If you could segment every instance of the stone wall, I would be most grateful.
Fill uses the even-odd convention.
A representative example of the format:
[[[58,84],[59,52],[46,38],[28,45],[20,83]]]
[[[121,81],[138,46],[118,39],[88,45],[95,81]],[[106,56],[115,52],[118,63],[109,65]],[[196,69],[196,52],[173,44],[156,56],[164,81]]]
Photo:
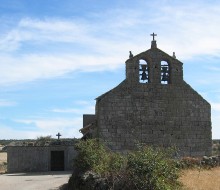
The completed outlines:
[[[96,117],[94,114],[83,114],[83,127],[84,127],[92,123],[95,123]]]
[[[176,147],[179,151],[180,156],[198,156],[211,155],[212,138],[211,137],[211,105],[205,100],[183,80],[183,76],[182,63],[175,58],[168,55],[154,46],[154,48],[130,58],[126,63],[126,80],[110,91],[97,98],[96,108],[97,124],[98,128],[96,134],[102,140],[112,149],[118,151],[124,151],[134,149],[137,143],[144,143],[149,145],[167,147],[171,146]],[[140,83],[139,62],[141,59],[146,61],[148,64],[149,83]],[[168,84],[161,84],[161,61],[166,61],[169,66],[169,80]]]
[[[211,154],[210,105],[203,99],[191,88],[186,83],[182,86],[158,85],[156,89],[155,86],[140,84],[135,89],[131,88],[130,89],[128,84],[125,82],[110,93],[97,103],[99,110],[97,114],[98,118],[98,132],[101,138],[114,150],[126,150],[133,149],[135,144],[140,143],[145,143],[150,145],[165,146],[175,146],[180,149],[180,155],[194,156],[209,155]]]
[[[29,146],[31,147],[25,146],[9,146],[7,150],[7,154],[8,154],[7,158],[8,166],[7,170],[9,173],[18,172],[33,172],[50,171],[51,169],[51,151],[64,151],[64,164],[65,168],[64,169],[65,171],[72,170],[73,166],[72,167],[73,162],[72,161],[75,156],[76,156],[76,152],[73,146]]]

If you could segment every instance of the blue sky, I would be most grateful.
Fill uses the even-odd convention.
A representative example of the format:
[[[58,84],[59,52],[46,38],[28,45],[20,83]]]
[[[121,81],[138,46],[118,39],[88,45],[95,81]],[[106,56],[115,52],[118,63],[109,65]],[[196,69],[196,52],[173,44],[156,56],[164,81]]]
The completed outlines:
[[[135,55],[150,48],[151,39],[150,35],[153,31],[158,34],[156,40],[159,48],[171,55],[174,51],[178,59],[184,63],[184,80],[212,104],[212,124],[213,138],[220,138],[220,23],[220,1],[180,1],[162,0],[158,1],[138,0],[113,0],[109,1],[97,0],[84,0],[80,1],[72,0],[12,0],[8,1],[0,0],[0,123],[0,139],[21,138],[35,138],[39,136],[51,135],[54,137],[58,131],[65,137],[81,137],[79,130],[82,126],[82,113],[94,113],[95,98],[120,83],[125,77],[125,62],[128,58],[130,49]]]

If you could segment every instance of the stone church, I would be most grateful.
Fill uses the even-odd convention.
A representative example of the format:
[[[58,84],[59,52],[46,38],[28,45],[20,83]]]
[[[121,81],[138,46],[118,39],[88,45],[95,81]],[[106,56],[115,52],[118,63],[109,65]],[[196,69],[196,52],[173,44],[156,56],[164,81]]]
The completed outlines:
[[[83,127],[81,131],[84,135],[83,139],[88,136],[102,139],[108,147],[115,151],[125,151],[134,149],[138,143],[144,143],[148,145],[163,147],[176,147],[179,151],[179,156],[193,156],[197,157],[207,155],[211,155],[212,138],[211,133],[211,107],[209,103],[188,84],[183,80],[183,63],[176,58],[175,53],[171,56],[158,48],[155,38],[156,34],[152,33],[153,39],[151,43],[151,48],[139,54],[134,55],[130,52],[129,59],[125,62],[126,66],[126,79],[113,89],[96,98],[96,106],[95,115],[84,115]]]

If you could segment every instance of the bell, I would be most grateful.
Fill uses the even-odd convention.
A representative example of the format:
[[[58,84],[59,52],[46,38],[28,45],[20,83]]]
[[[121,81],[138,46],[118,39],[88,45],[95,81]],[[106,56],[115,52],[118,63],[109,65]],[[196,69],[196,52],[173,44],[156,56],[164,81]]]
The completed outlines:
[[[146,71],[146,69],[147,65],[141,65],[141,67],[142,71]]]
[[[163,73],[167,73],[168,72],[168,68],[164,66],[161,68],[161,70]]]
[[[169,77],[170,76],[166,75],[166,73],[163,73],[161,81],[168,81]]]
[[[144,71],[141,75],[141,80],[147,80],[148,78],[146,73]]]

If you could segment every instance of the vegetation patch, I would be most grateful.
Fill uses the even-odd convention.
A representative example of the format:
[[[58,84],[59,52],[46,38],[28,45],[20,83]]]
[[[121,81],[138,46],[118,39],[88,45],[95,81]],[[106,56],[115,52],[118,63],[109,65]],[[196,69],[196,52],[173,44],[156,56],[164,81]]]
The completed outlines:
[[[78,151],[78,155],[74,161],[74,171],[69,181],[69,189],[79,190],[88,189],[125,189],[151,189],[156,190],[179,189],[182,185],[178,182],[179,170],[176,163],[172,158],[172,152],[145,146],[143,145],[138,147],[137,151],[132,151],[122,155],[111,151],[95,139],[90,139],[86,141],[81,141],[76,144],[76,148]]]

